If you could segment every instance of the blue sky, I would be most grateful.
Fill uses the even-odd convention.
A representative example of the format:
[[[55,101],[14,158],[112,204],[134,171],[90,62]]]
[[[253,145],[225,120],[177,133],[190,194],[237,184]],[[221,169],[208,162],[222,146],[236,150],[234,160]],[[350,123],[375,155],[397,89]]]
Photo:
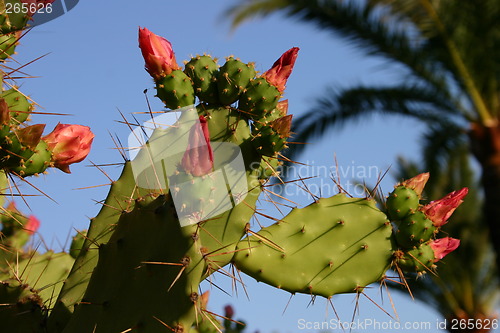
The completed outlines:
[[[28,198],[30,209],[18,203],[25,212],[37,215],[42,222],[40,233],[46,247],[58,250],[66,246],[69,235],[88,226],[88,219],[96,214],[101,206],[95,202],[104,198],[108,187],[79,190],[74,189],[109,183],[107,177],[89,164],[109,164],[122,161],[108,133],[115,135],[125,142],[130,130],[120,123],[119,109],[124,115],[148,110],[143,92],[146,88],[154,110],[162,110],[162,105],[153,98],[153,83],[143,67],[143,60],[137,45],[138,26],[146,27],[171,41],[179,62],[195,54],[208,53],[221,59],[232,54],[247,62],[254,61],[259,71],[266,71],[283,52],[294,46],[300,47],[300,53],[286,92],[292,114],[301,115],[325,90],[325,85],[389,84],[401,79],[401,70],[377,59],[368,59],[340,39],[325,32],[277,15],[248,23],[231,33],[228,21],[223,14],[232,1],[172,0],[124,1],[112,0],[85,0],[67,14],[35,28],[23,38],[15,59],[22,64],[48,53],[44,58],[26,67],[24,71],[35,77],[19,81],[23,91],[31,96],[46,112],[67,113],[65,117],[35,115],[32,121],[48,123],[47,132],[59,122],[89,125],[96,135],[92,151],[87,160],[73,167],[71,176],[54,169],[39,179],[29,179],[55,201],[42,196]],[[368,183],[374,184],[378,175],[376,171],[385,172],[400,154],[411,159],[419,157],[419,138],[422,128],[418,123],[402,118],[370,118],[328,134],[323,140],[314,142],[300,160],[313,166],[311,172],[321,173],[335,165],[335,157],[344,173],[343,182],[365,174]],[[300,332],[299,323],[337,319],[330,308],[326,315],[327,303],[318,297],[315,305],[309,305],[309,296],[295,296],[282,316],[290,295],[246,278],[250,302],[240,288],[238,297],[230,297],[213,288],[209,305],[214,312],[221,312],[225,304],[231,303],[236,308],[236,317],[248,322],[248,332]],[[439,315],[404,296],[393,293],[394,302],[402,322],[431,321],[433,329],[424,332],[437,332],[435,325]],[[392,319],[368,301],[362,299],[358,318],[388,322]],[[351,320],[355,305],[353,295],[334,297],[333,302],[343,321]],[[103,167],[112,179],[118,175],[120,167]],[[389,176],[381,183],[387,193],[395,180]],[[291,198],[301,205],[308,204],[307,196],[297,195]],[[231,285],[220,276],[217,282],[231,293]],[[384,296],[384,308],[391,313],[390,301]],[[324,180],[324,191],[334,187],[330,181]],[[377,290],[369,293],[381,304]],[[38,194],[27,186],[23,186],[25,193]]]

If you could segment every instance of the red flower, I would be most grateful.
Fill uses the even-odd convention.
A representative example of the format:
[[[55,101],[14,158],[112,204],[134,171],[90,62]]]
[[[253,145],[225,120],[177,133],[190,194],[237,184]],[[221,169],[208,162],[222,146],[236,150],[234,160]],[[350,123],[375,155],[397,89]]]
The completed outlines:
[[[180,68],[177,64],[171,43],[164,38],[153,33],[146,28],[139,28],[139,46],[145,61],[145,67],[149,74],[155,79],[159,79],[161,76],[170,74],[172,71]]]
[[[287,51],[273,64],[272,68],[265,72],[262,76],[272,85],[276,86],[281,93],[285,90],[286,83],[292,71],[298,54],[299,49],[298,47],[294,47]]]
[[[434,252],[434,256],[435,256],[434,262],[436,262],[442,259],[448,254],[456,249],[460,244],[460,240],[449,237],[444,237],[446,238],[437,239],[430,242],[430,246]]]
[[[34,215],[30,215],[27,222],[24,226],[24,229],[30,234],[32,234],[36,232],[40,226],[40,222]]]
[[[53,131],[53,132],[42,138],[47,144],[52,153],[52,161],[55,167],[56,167],[67,173],[70,173],[69,165],[75,163],[79,162],[86,158],[90,151],[94,135],[87,126],[64,124],[58,124]]]
[[[210,138],[207,121],[203,116],[199,117],[201,127],[201,131],[198,125],[196,124],[192,127],[190,133],[188,147],[182,159],[181,164],[186,172],[195,176],[202,176],[211,172],[213,167],[213,152],[210,143]]]
[[[429,173],[423,173],[416,176],[401,183],[401,185],[405,186],[405,187],[413,189],[420,197],[426,184],[429,178]]]
[[[434,226],[439,227],[445,224],[449,218],[455,210],[463,201],[462,199],[466,196],[468,192],[468,188],[462,188],[461,190],[452,192],[443,198],[432,202],[425,206],[421,209],[429,219],[433,221]]]

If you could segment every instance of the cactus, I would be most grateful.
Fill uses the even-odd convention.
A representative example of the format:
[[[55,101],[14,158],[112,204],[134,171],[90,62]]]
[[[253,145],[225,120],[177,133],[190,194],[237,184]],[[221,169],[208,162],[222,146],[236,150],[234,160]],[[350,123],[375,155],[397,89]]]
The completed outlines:
[[[391,263],[393,252],[393,246],[391,240],[392,228],[384,213],[376,208],[373,200],[350,198],[343,193],[329,198],[323,198],[302,209],[296,208],[280,221],[271,226],[264,228],[256,234],[240,242],[233,260],[237,268],[258,280],[293,293],[303,293],[330,297],[335,294],[360,291],[366,286],[383,278]],[[303,270],[297,275],[297,267]],[[366,268],[361,271],[359,267]]]
[[[2,215],[4,242],[0,250],[7,263],[0,272],[0,304],[14,304],[3,314],[9,317],[9,331],[64,333],[115,332],[159,332],[166,331],[185,332],[242,331],[241,325],[232,325],[229,315],[221,322],[207,308],[208,294],[199,294],[200,283],[229,264],[257,280],[292,293],[301,293],[328,298],[340,293],[360,294],[367,285],[385,280],[387,270],[392,268],[401,273],[435,271],[437,262],[459,245],[459,241],[449,238],[436,239],[440,228],[462,201],[468,190],[459,190],[440,200],[422,205],[420,195],[428,175],[421,175],[399,184],[384,203],[379,203],[373,198],[354,198],[343,193],[317,200],[304,208],[294,208],[289,214],[257,232],[252,231],[250,222],[257,210],[257,199],[271,178],[278,177],[283,152],[291,135],[292,115],[287,115],[288,103],[281,100],[299,50],[295,48],[286,51],[268,71],[258,76],[253,65],[229,56],[219,69],[216,60],[207,55],[193,57],[183,68],[178,65],[170,42],[144,28],[139,30],[139,43],[148,73],[152,76],[160,101],[179,116],[171,127],[164,127],[152,120],[153,128],[132,160],[125,162],[119,179],[114,181],[98,215],[91,220],[88,230],[75,235],[69,253],[40,253],[24,247],[30,234],[26,218],[10,204]],[[33,106],[28,98],[16,89],[2,92],[0,103],[0,118],[3,134],[0,138],[2,178],[5,184],[8,175],[27,177],[43,172],[50,166],[69,173],[69,165],[83,160],[89,151],[93,136],[85,126],[60,124],[48,135],[43,136],[43,125],[27,125]],[[22,260],[15,264],[28,274],[20,277],[10,268],[18,255]],[[32,311],[16,320],[11,318],[25,312],[27,307]],[[387,216],[380,208],[387,205]]]

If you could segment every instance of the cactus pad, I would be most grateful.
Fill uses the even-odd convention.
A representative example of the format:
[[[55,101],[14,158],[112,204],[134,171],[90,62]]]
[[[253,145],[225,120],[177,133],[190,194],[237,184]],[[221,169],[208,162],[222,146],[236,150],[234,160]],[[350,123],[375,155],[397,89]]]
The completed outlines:
[[[294,210],[280,222],[263,229],[257,234],[241,241],[233,261],[239,269],[258,280],[288,291],[318,295],[329,297],[335,294],[355,292],[383,278],[392,258],[393,249],[391,241],[392,228],[385,215],[376,208],[374,202],[365,199],[351,198],[341,194],[328,198],[323,198],[307,207]]]

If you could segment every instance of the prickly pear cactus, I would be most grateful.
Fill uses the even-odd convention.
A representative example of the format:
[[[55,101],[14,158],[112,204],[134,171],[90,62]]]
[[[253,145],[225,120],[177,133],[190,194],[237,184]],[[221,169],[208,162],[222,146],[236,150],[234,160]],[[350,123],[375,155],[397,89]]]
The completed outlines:
[[[459,245],[453,238],[436,239],[440,228],[462,201],[467,189],[454,192],[440,200],[422,205],[420,195],[429,175],[420,175],[399,184],[384,203],[378,203],[372,198],[352,198],[344,193],[318,200],[303,208],[296,208],[272,225],[252,232],[250,222],[257,209],[257,200],[270,178],[279,176],[279,167],[291,135],[292,115],[287,114],[288,102],[282,99],[299,50],[295,48],[288,50],[263,74],[256,73],[254,65],[231,56],[221,64],[209,55],[196,56],[186,62],[184,68],[178,65],[170,42],[144,28],[139,30],[139,44],[148,72],[153,77],[157,96],[168,109],[159,117],[175,115],[174,120],[165,127],[166,118],[154,118],[134,135],[147,134],[138,145],[131,145],[134,154],[124,165],[121,175],[113,184],[99,214],[91,220],[88,230],[75,235],[69,254],[24,252],[27,219],[10,207],[4,218],[5,249],[14,248],[26,258],[17,265],[54,284],[49,293],[22,286],[35,284],[29,279],[21,281],[12,277],[12,270],[4,269],[0,283],[0,296],[21,306],[9,308],[8,316],[25,311],[26,306],[32,307],[30,328],[22,321],[10,323],[13,333],[20,327],[26,331],[58,333],[161,332],[168,330],[178,332],[242,331],[241,325],[234,325],[226,319],[221,323],[207,308],[208,294],[199,294],[199,283],[229,264],[260,281],[292,293],[302,293],[330,298],[339,293],[361,293],[368,285],[384,280],[388,269],[420,274],[437,269],[434,264]],[[69,173],[69,164],[81,161],[88,152],[92,136],[80,128],[71,129],[79,139],[68,153],[67,143],[61,144],[68,131],[67,125],[58,125],[52,134],[42,136],[43,126],[24,125],[33,106],[27,97],[17,91],[5,90],[0,101],[0,119],[3,125],[0,141],[2,170],[18,177],[29,177],[53,166]],[[15,258],[3,252],[7,263]],[[387,215],[380,209],[385,203],[387,207]]]

